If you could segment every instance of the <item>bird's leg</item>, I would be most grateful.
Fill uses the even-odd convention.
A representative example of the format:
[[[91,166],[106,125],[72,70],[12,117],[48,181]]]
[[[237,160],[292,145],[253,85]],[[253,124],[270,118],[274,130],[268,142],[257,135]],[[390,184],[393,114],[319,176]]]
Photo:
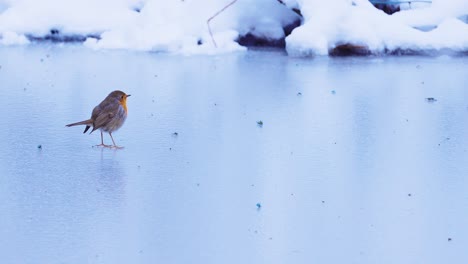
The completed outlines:
[[[110,131],[109,134],[112,140],[113,144],[112,148],[113,147],[119,149],[124,148],[116,145],[111,133]]]
[[[100,131],[101,133],[101,144],[95,146],[99,146],[98,147],[100,146],[105,147],[113,147],[109,145],[105,145],[103,141],[103,135],[102,131]]]

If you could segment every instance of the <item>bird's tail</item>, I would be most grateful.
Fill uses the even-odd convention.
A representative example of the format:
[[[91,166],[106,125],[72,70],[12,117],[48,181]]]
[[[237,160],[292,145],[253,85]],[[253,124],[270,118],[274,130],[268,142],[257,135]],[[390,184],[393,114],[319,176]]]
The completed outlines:
[[[91,119],[87,119],[89,120],[86,120],[70,124],[65,125],[68,127],[80,125],[86,125],[86,127],[83,133],[86,133],[90,127],[93,123],[93,120]]]

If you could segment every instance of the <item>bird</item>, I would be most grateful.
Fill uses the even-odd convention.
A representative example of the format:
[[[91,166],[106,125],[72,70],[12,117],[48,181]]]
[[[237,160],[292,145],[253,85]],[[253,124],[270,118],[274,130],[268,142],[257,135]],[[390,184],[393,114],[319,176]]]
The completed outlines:
[[[128,111],[126,102],[128,97],[132,95],[127,94],[119,90],[115,90],[108,95],[102,102],[93,109],[92,113],[91,118],[86,120],[66,125],[68,127],[80,125],[86,125],[83,133],[85,133],[92,127],[90,134],[96,130],[99,129],[101,133],[101,144],[97,145],[98,146],[113,148],[122,148],[124,147],[117,146],[112,136],[112,133],[120,128],[124,123],[127,117],[127,113]],[[108,145],[104,144],[103,137],[103,132],[108,132],[114,145]]]

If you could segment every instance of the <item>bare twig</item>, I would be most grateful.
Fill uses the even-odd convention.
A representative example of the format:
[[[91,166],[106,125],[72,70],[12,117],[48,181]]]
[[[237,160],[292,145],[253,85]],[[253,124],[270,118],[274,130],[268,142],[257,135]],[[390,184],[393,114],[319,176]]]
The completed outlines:
[[[232,1],[217,12],[211,17],[207,20],[207,22],[209,33],[211,37],[213,43],[216,48],[217,48],[217,45],[213,36],[212,31],[210,25],[210,21],[213,19],[229,7],[233,5],[238,0],[234,0]]]

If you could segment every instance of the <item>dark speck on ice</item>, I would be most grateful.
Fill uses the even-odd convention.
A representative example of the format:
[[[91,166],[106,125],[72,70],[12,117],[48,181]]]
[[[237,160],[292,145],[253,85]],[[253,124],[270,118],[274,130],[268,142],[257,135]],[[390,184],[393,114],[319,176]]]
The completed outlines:
[[[426,101],[432,103],[437,101],[438,100],[432,97],[428,97],[427,99],[426,97]]]
[[[261,209],[262,205],[259,203],[256,204],[257,210]]]
[[[260,127],[263,127],[263,121],[259,120],[261,121],[257,121],[257,125]]]

